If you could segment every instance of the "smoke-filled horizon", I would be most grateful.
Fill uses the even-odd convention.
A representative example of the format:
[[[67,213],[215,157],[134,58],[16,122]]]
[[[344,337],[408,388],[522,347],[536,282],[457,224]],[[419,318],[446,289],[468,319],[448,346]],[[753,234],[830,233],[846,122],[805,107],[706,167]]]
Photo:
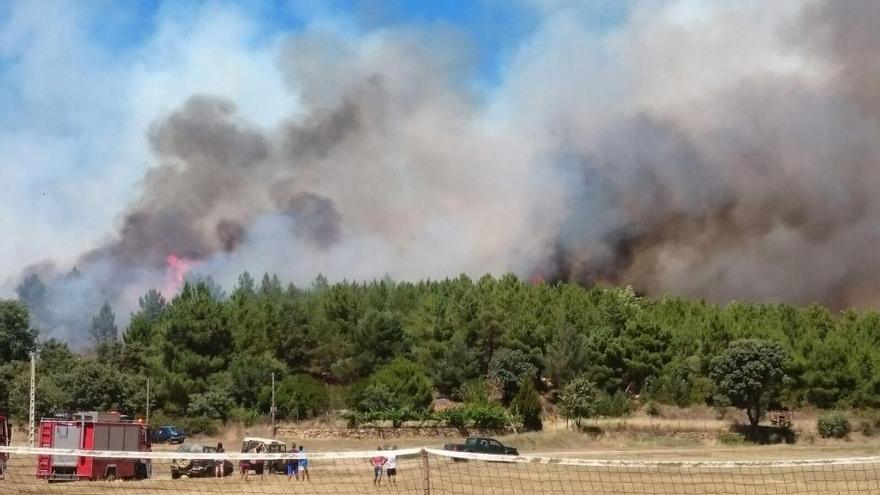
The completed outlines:
[[[880,113],[879,4],[868,0],[828,2],[636,2],[622,24],[601,32],[584,25],[576,4],[547,2],[537,27],[516,46],[491,90],[473,86],[472,48],[454,28],[418,25],[384,27],[353,35],[316,25],[278,38],[272,74],[299,104],[270,125],[245,116],[235,98],[196,89],[178,106],[152,120],[144,137],[153,160],[109,237],[75,257],[78,284],[93,306],[104,299],[127,309],[150,287],[174,291],[181,267],[231,287],[240,272],[272,273],[302,285],[321,273],[333,280],[389,277],[401,280],[512,272],[524,278],[629,285],[646,294],[699,297],[723,303],[732,300],[825,304],[835,308],[876,306],[880,283],[880,264],[872,249],[880,238]],[[40,272],[51,284],[67,285],[70,266],[45,265],[22,272]]]

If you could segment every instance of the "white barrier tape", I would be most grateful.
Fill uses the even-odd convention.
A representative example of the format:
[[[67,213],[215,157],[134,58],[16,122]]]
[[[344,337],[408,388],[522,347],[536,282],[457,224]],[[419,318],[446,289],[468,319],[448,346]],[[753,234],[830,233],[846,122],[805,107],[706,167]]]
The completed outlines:
[[[333,452],[279,453],[229,453],[170,452],[120,451],[107,451],[64,449],[19,447],[10,447],[0,446],[0,453],[6,453],[12,455],[35,456],[44,455],[69,457],[76,456],[103,458],[130,459],[162,459],[171,460],[178,459],[243,460],[260,461],[296,459],[306,458],[310,460],[357,459],[368,459],[375,456],[385,456],[393,454],[399,457],[413,456],[421,453],[423,449],[417,448],[392,450],[372,451]]]
[[[127,459],[191,459],[268,461],[306,458],[310,460],[333,460],[368,459],[372,457],[394,455],[401,457],[414,456],[425,452],[434,456],[466,460],[513,463],[530,463],[588,467],[613,468],[700,468],[705,469],[811,467],[822,466],[871,464],[880,463],[880,456],[814,459],[768,460],[726,460],[720,461],[664,460],[586,459],[555,457],[544,457],[523,455],[517,456],[475,453],[426,448],[416,448],[374,451],[311,452],[305,453],[215,453],[106,451],[0,446],[0,452],[11,455],[32,456],[40,455]]]
[[[524,455],[517,456],[489,454],[483,454],[425,448],[426,453],[438,456],[468,460],[479,460],[491,462],[524,463],[554,464],[559,465],[591,467],[672,468],[692,468],[715,469],[777,467],[810,467],[830,465],[852,465],[880,463],[880,456],[873,456],[823,459],[774,460],[710,461],[676,460],[659,460],[655,461],[643,460],[608,459],[587,459],[548,457],[540,457]]]

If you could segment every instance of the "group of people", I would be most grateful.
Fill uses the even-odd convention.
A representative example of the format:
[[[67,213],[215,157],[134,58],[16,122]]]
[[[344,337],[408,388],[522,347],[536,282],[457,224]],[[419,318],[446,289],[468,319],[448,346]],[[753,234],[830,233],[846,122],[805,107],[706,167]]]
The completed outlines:
[[[382,483],[383,473],[387,474],[388,484],[396,486],[397,468],[397,460],[396,455],[393,451],[386,455],[379,454],[369,459],[373,469],[373,482],[374,486],[381,486]],[[376,451],[382,451],[382,447],[378,447]]]
[[[285,469],[289,482],[295,477],[299,481],[310,481],[309,468],[309,461],[305,453],[304,447],[302,444],[297,448],[295,444],[290,452],[300,454],[295,458],[289,458],[285,460]],[[242,480],[247,481],[251,470],[262,477],[264,470],[264,461],[257,461],[242,459],[239,464],[240,471]],[[224,460],[218,458],[215,462],[215,476],[220,479],[224,474]],[[266,453],[265,445],[259,444],[249,452],[258,454]],[[218,442],[216,449],[217,454],[225,452],[222,442]]]
[[[368,459],[373,469],[373,486],[382,486],[383,476],[387,476],[388,484],[396,487],[397,471],[397,464],[396,447],[394,447],[386,454],[378,454]],[[298,446],[294,445],[291,452],[300,455],[285,459],[285,470],[289,481],[295,478],[297,481],[306,482],[310,481],[309,466],[309,461],[305,453],[304,446]],[[239,465],[242,480],[247,481],[249,476],[249,471],[253,470],[262,477],[263,473],[263,461],[241,460]],[[215,464],[215,476],[221,478],[224,474],[224,463],[223,459],[216,459]],[[266,450],[264,445],[260,444],[250,451],[257,454],[263,454]],[[225,452],[222,442],[218,442],[216,452],[221,453]],[[380,446],[376,449],[379,453],[384,449]]]
[[[293,452],[299,452],[300,456],[299,458],[291,458],[286,461],[286,472],[289,482],[295,477],[299,481],[310,481],[309,472],[309,464],[308,459],[305,454],[304,448],[301,444],[297,449],[294,445]]]

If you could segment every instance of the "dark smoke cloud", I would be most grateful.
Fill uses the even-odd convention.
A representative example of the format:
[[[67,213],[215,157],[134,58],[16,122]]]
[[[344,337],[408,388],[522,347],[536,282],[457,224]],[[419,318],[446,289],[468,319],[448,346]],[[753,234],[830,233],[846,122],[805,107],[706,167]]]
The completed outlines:
[[[221,244],[223,250],[228,252],[234,250],[240,243],[242,241],[245,234],[245,227],[235,221],[229,220],[222,220],[217,224],[216,229],[217,237]]]
[[[581,138],[568,136],[563,146],[564,165],[575,178],[570,189],[571,206],[560,234],[548,246],[547,277],[592,282],[628,283],[653,294],[667,293],[707,297],[715,300],[750,299],[804,303],[816,301],[837,307],[876,304],[878,265],[868,248],[879,240],[875,226],[880,205],[872,191],[880,178],[877,113],[873,113],[880,84],[880,62],[868,55],[880,39],[872,19],[880,19],[880,5],[875,2],[827,2],[808,6],[797,29],[803,43],[805,25],[812,27],[810,47],[823,46],[821,63],[831,67],[833,76],[820,83],[793,77],[768,76],[746,80],[701,96],[700,107],[686,104],[664,111],[643,110],[641,115],[613,120],[586,149]]]
[[[331,199],[312,193],[298,193],[283,201],[279,202],[278,208],[292,216],[295,221],[294,232],[299,237],[319,248],[326,249],[340,240],[341,236],[341,217],[336,208],[335,204]]]
[[[556,280],[632,285],[644,293],[802,303],[817,301],[837,307],[875,305],[880,289],[880,263],[875,256],[880,216],[880,62],[878,58],[880,3],[865,1],[768,4],[757,2],[636,6],[628,23],[603,39],[578,24],[577,5],[551,6],[541,26],[512,59],[496,92],[480,98],[462,82],[467,53],[456,38],[408,29],[382,30],[355,42],[319,31],[291,37],[279,55],[279,72],[302,103],[298,112],[276,128],[266,129],[241,119],[233,101],[199,94],[153,126],[148,137],[159,163],[144,177],[141,195],[123,215],[118,235],[77,262],[103,297],[131,300],[148,287],[161,284],[169,253],[196,261],[196,269],[228,285],[243,270],[271,270],[303,284],[320,271],[334,278],[419,278],[509,271]]]

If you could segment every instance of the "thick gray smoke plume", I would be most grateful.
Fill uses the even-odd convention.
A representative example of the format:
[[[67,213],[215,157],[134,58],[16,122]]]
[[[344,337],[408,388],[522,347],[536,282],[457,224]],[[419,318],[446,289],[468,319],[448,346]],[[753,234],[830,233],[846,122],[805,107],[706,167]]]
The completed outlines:
[[[78,265],[112,301],[133,301],[149,287],[169,284],[169,254],[192,262],[192,268],[229,286],[240,271],[271,272],[303,284],[320,272],[337,279],[437,277],[514,271],[525,277],[630,285],[649,294],[802,303],[817,301],[837,307],[874,305],[880,289],[880,263],[873,250],[880,238],[880,114],[879,3],[871,1],[682,3],[639,3],[625,26],[602,36],[581,27],[574,5],[549,6],[543,23],[510,60],[497,90],[484,94],[468,87],[468,50],[448,33],[398,29],[378,31],[354,42],[314,30],[289,38],[279,56],[279,72],[303,107],[279,128],[262,128],[239,117],[234,101],[198,94],[153,127],[148,137],[159,163],[143,179],[142,193],[124,215],[118,237],[83,255]]]

